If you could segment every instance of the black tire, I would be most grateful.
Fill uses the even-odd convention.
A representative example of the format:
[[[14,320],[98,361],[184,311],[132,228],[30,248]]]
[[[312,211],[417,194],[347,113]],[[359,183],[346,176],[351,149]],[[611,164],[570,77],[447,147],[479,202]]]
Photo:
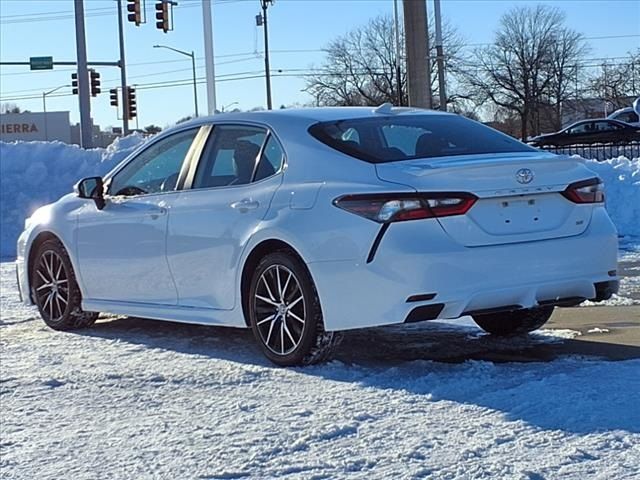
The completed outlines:
[[[544,325],[552,315],[554,308],[552,305],[547,307],[541,307],[498,313],[478,315],[473,316],[474,321],[485,331],[492,334],[502,336],[516,335],[528,333],[537,329]]]
[[[253,333],[263,352],[272,362],[281,366],[308,365],[328,361],[341,338],[338,332],[325,332],[320,302],[313,281],[304,263],[296,256],[285,250],[266,255],[259,263],[252,276],[247,299],[249,320]],[[279,274],[282,294],[278,291],[278,276]]]
[[[81,294],[70,259],[64,247],[58,239],[48,239],[38,246],[31,268],[31,285],[32,297],[38,308],[43,321],[54,330],[66,331],[89,327],[96,321],[99,313],[91,312],[86,312],[81,309]]]

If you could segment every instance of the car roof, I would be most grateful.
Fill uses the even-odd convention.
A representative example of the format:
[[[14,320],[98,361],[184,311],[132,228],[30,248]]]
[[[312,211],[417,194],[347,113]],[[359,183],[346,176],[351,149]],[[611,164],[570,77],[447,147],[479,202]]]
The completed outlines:
[[[588,118],[590,119],[586,119],[575,122],[574,123],[569,125],[562,130],[566,130],[581,124],[595,122],[607,122],[625,126],[626,125],[625,123],[615,119],[607,118]]]
[[[316,107],[272,110],[268,111],[239,112],[225,113],[201,117],[179,124],[180,127],[225,122],[243,121],[250,122],[254,121],[270,125],[290,121],[302,121],[307,124],[321,122],[360,118],[375,117],[379,115],[437,115],[455,115],[449,113],[425,109],[406,107],[385,107]]]
[[[625,107],[620,109],[619,109],[611,113],[607,118],[610,118],[617,114],[630,112],[634,112],[636,111],[632,108],[634,107]]]

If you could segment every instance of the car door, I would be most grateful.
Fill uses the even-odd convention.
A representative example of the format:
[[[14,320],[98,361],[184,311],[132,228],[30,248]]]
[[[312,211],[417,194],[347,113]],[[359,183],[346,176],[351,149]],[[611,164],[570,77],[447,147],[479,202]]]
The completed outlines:
[[[596,133],[594,139],[595,142],[604,142],[602,143],[619,141],[623,140],[623,136],[622,127],[612,122],[608,121],[600,121],[595,123],[595,129]]]
[[[169,217],[167,245],[167,258],[176,283],[180,306],[216,309],[232,309],[235,304],[235,283],[239,260],[243,250],[256,228],[267,214],[272,197],[282,182],[284,152],[277,138],[265,128],[246,125],[216,125],[212,131],[199,162],[190,174],[184,189],[173,202]]]
[[[177,292],[166,261],[166,239],[168,215],[171,200],[177,193],[178,179],[183,166],[186,174],[188,160],[197,148],[197,139],[200,127],[183,130],[153,142],[107,180],[106,206],[100,211],[91,200],[79,211],[76,242],[79,270],[86,298],[94,300],[173,305],[177,304]]]
[[[574,126],[567,130],[566,135],[561,141],[556,144],[560,145],[567,145],[585,143],[591,141],[593,129],[594,129],[593,122],[584,122]]]

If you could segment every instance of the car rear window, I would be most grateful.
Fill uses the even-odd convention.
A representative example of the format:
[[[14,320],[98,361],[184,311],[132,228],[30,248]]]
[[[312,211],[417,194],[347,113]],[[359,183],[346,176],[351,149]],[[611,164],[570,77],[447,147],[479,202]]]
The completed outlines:
[[[372,163],[383,163],[421,158],[442,157],[461,155],[515,152],[530,152],[536,150],[515,139],[482,124],[456,115],[438,115],[420,114],[421,115],[386,116],[352,119],[317,123],[310,127],[309,133],[318,140],[335,149],[353,157]]]
[[[631,111],[626,111],[628,112],[622,112],[618,114],[611,117],[612,118],[619,121],[630,123],[635,123],[639,122],[639,117],[635,112]]]

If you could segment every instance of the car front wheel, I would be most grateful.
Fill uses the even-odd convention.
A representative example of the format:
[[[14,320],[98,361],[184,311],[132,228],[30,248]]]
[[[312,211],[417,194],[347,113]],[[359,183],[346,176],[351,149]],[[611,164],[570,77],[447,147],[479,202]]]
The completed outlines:
[[[275,363],[282,366],[307,365],[322,362],[328,359],[339,342],[339,333],[325,331],[320,303],[312,278],[303,262],[287,251],[278,251],[264,257],[257,266],[250,283],[248,309],[250,324],[254,335],[266,356]]]
[[[540,307],[529,309],[525,309],[507,312],[477,315],[474,315],[473,318],[477,325],[487,332],[496,335],[505,336],[523,334],[530,332],[539,328],[547,322],[553,313],[554,307],[551,306],[547,307]]]
[[[93,324],[98,317],[98,313],[92,312],[86,312],[81,309],[81,295],[69,257],[63,245],[56,239],[45,240],[37,249],[31,273],[32,296],[39,310],[41,317],[48,326],[56,330],[72,330],[87,327]]]

